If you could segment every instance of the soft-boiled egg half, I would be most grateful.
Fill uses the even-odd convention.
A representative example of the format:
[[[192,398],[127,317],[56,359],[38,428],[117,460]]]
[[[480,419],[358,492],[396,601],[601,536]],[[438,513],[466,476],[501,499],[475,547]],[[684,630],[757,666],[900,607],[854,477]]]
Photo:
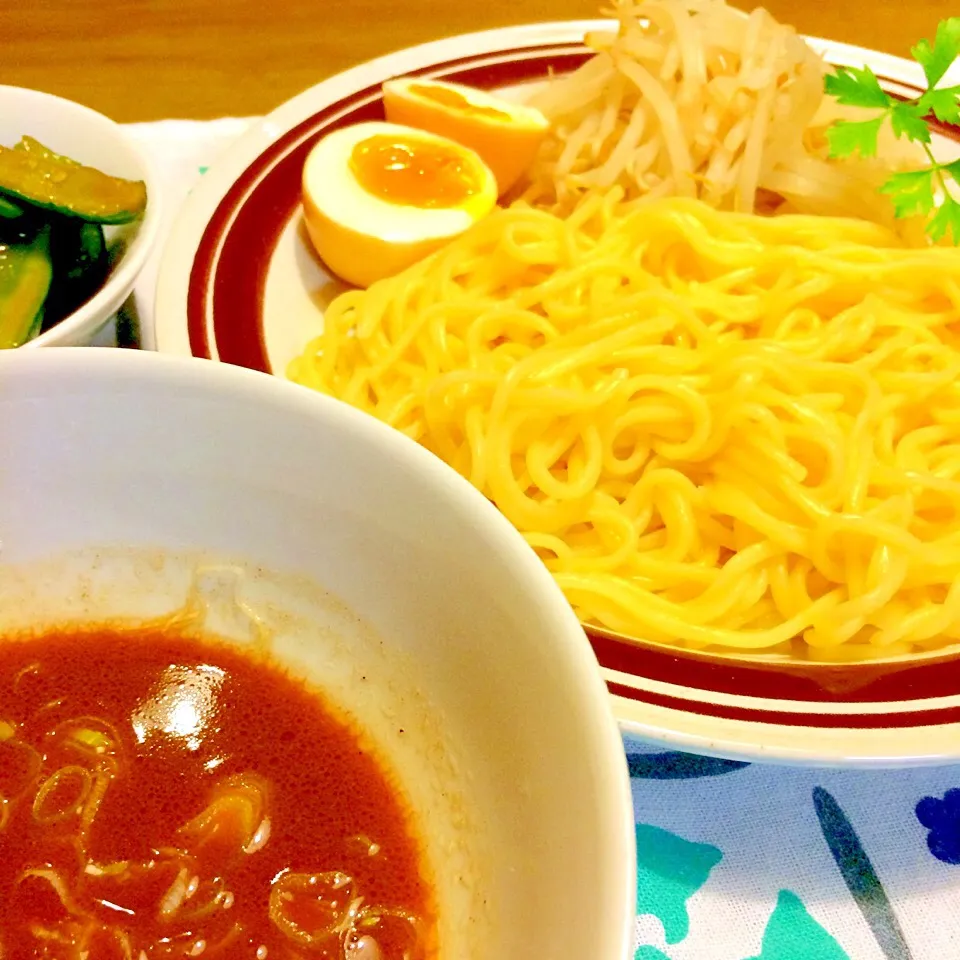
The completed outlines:
[[[447,137],[474,150],[493,171],[497,179],[500,195],[510,190],[532,163],[549,129],[549,120],[538,110],[465,85],[430,79],[406,77],[384,82],[382,88],[386,120],[426,130]]]
[[[366,287],[378,279],[396,274],[434,251],[487,215],[497,203],[497,181],[492,171],[473,150],[444,137],[418,129],[386,122],[365,122],[334,131],[315,144],[303,168],[302,194],[305,223],[315,250],[332,272],[355,286]]]

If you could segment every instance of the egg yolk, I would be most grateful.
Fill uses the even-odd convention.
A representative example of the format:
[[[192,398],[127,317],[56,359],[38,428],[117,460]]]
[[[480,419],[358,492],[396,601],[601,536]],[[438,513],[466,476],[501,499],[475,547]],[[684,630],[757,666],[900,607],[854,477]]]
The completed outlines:
[[[349,163],[351,171],[362,188],[371,194],[392,203],[423,208],[449,208],[458,206],[481,190],[482,185],[468,158],[453,147],[433,141],[376,134],[356,144],[352,151]]]
[[[409,89],[411,93],[423,99],[429,100],[443,106],[477,116],[497,120],[511,120],[510,114],[492,107],[474,104],[459,92],[445,87],[438,87],[422,85],[411,85]]]

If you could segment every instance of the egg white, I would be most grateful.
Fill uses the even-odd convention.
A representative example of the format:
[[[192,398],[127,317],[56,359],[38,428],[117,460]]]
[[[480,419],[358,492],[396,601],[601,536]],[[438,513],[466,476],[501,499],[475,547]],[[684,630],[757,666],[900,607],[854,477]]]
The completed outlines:
[[[405,95],[427,105],[435,110],[443,105],[423,97],[410,89],[419,86],[434,86],[446,89],[463,97],[470,106],[490,108],[506,115],[504,119],[493,118],[476,115],[472,118],[475,122],[495,125],[513,122],[533,130],[547,130],[550,124],[546,117],[538,110],[523,103],[507,100],[504,96],[493,94],[481,89],[448,82],[433,78],[404,77],[383,82],[384,91],[395,91],[399,95]]]
[[[331,220],[349,229],[394,243],[405,244],[427,239],[458,235],[487,214],[495,204],[497,193],[496,178],[475,152],[448,139],[408,127],[383,122],[371,121],[336,130],[323,139],[313,148],[304,166],[303,189],[317,208]],[[461,154],[468,165],[474,170],[481,189],[458,206],[446,208],[427,208],[393,203],[369,193],[357,180],[350,168],[350,158],[355,145],[377,135],[396,136],[402,139],[438,143]]]

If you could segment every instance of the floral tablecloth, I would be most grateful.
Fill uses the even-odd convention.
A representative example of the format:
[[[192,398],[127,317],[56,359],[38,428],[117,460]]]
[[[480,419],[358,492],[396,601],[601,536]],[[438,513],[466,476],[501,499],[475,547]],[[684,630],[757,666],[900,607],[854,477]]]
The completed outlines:
[[[624,744],[632,781],[638,854],[636,944],[635,960],[960,960],[960,767],[871,772],[792,768],[732,762],[671,752],[626,738]],[[225,119],[207,123],[176,121],[131,125],[128,132],[152,155],[162,175],[166,222],[170,224],[185,196],[222,149],[247,128],[247,119]],[[97,344],[153,347],[151,320],[157,261],[150,263],[118,321],[97,338]]]

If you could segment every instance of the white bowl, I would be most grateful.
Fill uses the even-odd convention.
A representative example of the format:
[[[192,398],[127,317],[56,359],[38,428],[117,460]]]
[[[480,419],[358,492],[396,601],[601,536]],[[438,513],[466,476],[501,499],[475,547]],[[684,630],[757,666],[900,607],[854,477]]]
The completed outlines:
[[[441,960],[495,960],[533,956],[559,960],[626,960],[631,955],[635,878],[632,806],[623,748],[594,656],[568,604],[541,563],[507,521],[463,479],[415,443],[344,404],[268,377],[226,365],[128,351],[85,349],[0,354],[0,423],[4,424],[4,467],[0,475],[0,631],[48,621],[160,615],[182,606],[192,581],[211,601],[211,630],[248,643],[251,611],[269,628],[275,656],[353,714],[370,734],[412,804],[439,900]]]
[[[50,329],[23,345],[27,347],[78,345],[86,343],[109,321],[130,294],[137,278],[158,240],[161,218],[159,182],[148,160],[126,137],[121,126],[100,113],[74,102],[36,90],[0,85],[0,144],[11,146],[25,135],[32,136],[54,151],[118,177],[146,181],[148,204],[142,218],[130,224],[108,227],[104,229],[111,264],[106,281],[93,297]]]

